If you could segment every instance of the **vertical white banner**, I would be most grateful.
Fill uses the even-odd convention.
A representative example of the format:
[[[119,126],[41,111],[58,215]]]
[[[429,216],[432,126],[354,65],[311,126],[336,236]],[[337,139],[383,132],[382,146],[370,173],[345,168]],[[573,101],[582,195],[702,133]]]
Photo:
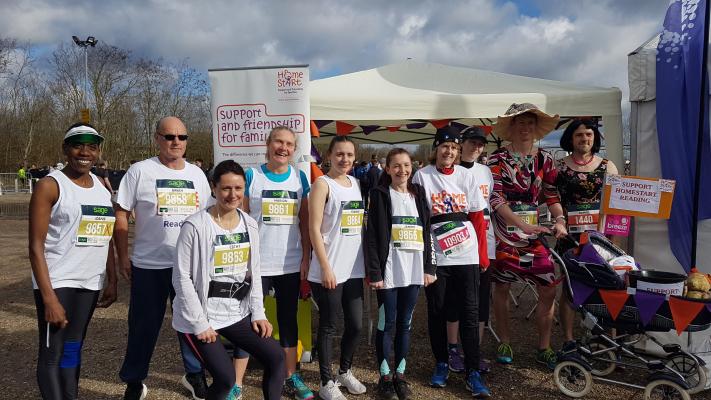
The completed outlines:
[[[255,167],[265,162],[266,147],[265,142],[270,130],[277,126],[285,126],[292,129],[297,135],[297,146],[294,156],[294,163],[307,172],[311,146],[310,133],[310,109],[308,89],[309,79],[308,65],[282,66],[208,70],[211,88],[211,105],[214,159],[215,164],[227,159],[233,159],[245,167]]]

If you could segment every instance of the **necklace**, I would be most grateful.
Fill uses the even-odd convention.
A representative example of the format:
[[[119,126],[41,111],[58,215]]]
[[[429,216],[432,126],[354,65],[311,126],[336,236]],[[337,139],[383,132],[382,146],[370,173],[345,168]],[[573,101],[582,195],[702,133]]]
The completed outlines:
[[[533,143],[525,156],[522,152],[518,152],[512,144],[509,152],[516,163],[521,169],[532,170],[533,168],[533,162],[534,158],[530,153],[533,147]]]
[[[571,158],[574,163],[579,166],[585,166],[591,163],[594,159],[595,158],[594,155],[587,161],[581,161],[583,162],[576,160],[576,158],[572,155],[571,154]]]

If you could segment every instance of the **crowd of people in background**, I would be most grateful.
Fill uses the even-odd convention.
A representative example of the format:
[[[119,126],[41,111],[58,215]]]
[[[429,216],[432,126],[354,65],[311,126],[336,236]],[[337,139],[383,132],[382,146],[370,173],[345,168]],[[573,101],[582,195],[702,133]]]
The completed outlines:
[[[30,204],[30,255],[39,331],[37,379],[43,399],[77,399],[82,346],[95,307],[107,307],[116,300],[118,274],[130,283],[127,343],[119,377],[126,384],[124,400],[145,399],[148,393],[145,382],[168,302],[172,303],[172,326],[176,331],[185,373],[180,382],[194,399],[241,399],[248,356],[256,357],[263,367],[262,396],[276,400],[284,394],[302,400],[316,396],[297,370],[297,299],[313,296],[318,308],[317,350],[319,367],[318,397],[327,400],[345,400],[344,391],[360,396],[367,388],[353,373],[352,364],[369,362],[378,369],[377,397],[390,400],[411,398],[412,392],[406,376],[414,308],[423,287],[427,303],[427,325],[434,367],[429,384],[438,389],[450,384],[450,372],[463,374],[465,387],[476,399],[492,396],[482,376],[490,371],[490,362],[481,358],[481,344],[491,300],[501,343],[496,351],[496,363],[513,364],[508,305],[510,283],[523,280],[535,285],[537,293],[535,361],[552,369],[557,363],[551,340],[556,278],[550,253],[540,242],[541,235],[562,236],[579,233],[580,227],[568,226],[566,214],[580,204],[595,213],[604,174],[617,172],[613,163],[596,155],[602,141],[594,120],[576,120],[566,128],[560,146],[571,154],[558,162],[534,144],[555,128],[559,118],[526,103],[512,105],[497,121],[494,132],[509,143],[486,157],[487,134],[479,128],[447,126],[436,131],[428,164],[422,166],[403,148],[392,148],[384,158],[357,162],[357,145],[346,136],[333,137],[323,158],[329,169],[312,182],[293,165],[297,134],[287,127],[274,127],[266,141],[266,163],[245,170],[233,160],[222,161],[207,173],[201,160],[186,161],[189,133],[180,118],[166,117],[157,122],[154,138],[159,155],[132,164],[117,183],[101,155],[102,135],[89,124],[75,124],[66,131],[62,145],[66,161],[42,179],[22,167],[17,178],[38,180]],[[368,286],[377,293],[378,313],[375,342],[376,361],[356,360],[362,324],[364,291]],[[264,312],[264,296],[274,289],[280,341],[271,338],[273,329]],[[571,346],[573,314],[565,298],[561,312],[567,346]],[[538,206],[545,202],[553,218],[552,228],[538,224]],[[338,319],[343,321],[337,372],[332,371]],[[135,224],[133,245],[129,245],[129,223]],[[232,343],[234,350],[228,353],[220,337]]]

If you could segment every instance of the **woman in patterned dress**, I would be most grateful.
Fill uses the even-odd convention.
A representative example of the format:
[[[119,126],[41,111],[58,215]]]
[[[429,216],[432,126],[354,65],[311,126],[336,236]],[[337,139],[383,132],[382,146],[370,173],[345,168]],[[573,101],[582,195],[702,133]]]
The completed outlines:
[[[491,278],[495,283],[493,307],[501,343],[497,351],[497,362],[507,364],[513,362],[513,352],[510,345],[509,304],[510,286],[512,282],[524,280],[536,285],[538,293],[538,304],[536,310],[536,324],[539,334],[539,340],[536,361],[554,369],[556,362],[555,353],[550,347],[556,283],[553,263],[549,253],[537,239],[537,234],[550,232],[550,230],[537,224],[539,204],[545,201],[555,220],[552,230],[558,238],[567,234],[565,220],[558,193],[554,185],[556,174],[553,158],[550,153],[535,147],[534,143],[555,128],[559,117],[546,114],[530,103],[512,104],[503,117],[499,117],[493,133],[511,144],[492,153],[488,161],[494,180],[494,185],[490,198],[491,207],[494,212],[495,233],[497,238],[496,261],[493,266]]]
[[[606,174],[617,174],[618,170],[613,162],[596,155],[600,148],[602,139],[596,121],[589,119],[578,119],[569,124],[560,140],[560,147],[571,154],[556,162],[558,173],[555,184],[560,195],[561,201],[567,216],[570,232],[577,241],[581,232],[597,229],[597,224],[600,206],[601,192]],[[560,314],[565,337],[564,352],[575,348],[573,337],[574,310],[571,308],[568,296],[562,295],[561,299]],[[558,249],[561,253],[569,249],[564,242],[559,242]]]

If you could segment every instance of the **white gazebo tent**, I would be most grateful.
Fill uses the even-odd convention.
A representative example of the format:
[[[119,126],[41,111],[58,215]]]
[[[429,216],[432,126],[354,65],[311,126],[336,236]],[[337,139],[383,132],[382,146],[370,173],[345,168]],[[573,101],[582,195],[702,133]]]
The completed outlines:
[[[618,165],[622,165],[621,91],[617,88],[604,88],[585,86],[576,84],[438,64],[408,61],[368,70],[312,81],[310,85],[311,118],[322,123],[330,122],[319,129],[322,135],[322,141],[337,133],[339,122],[341,130],[345,126],[352,138],[371,143],[430,143],[437,121],[452,120],[467,125],[490,125],[513,103],[531,102],[547,112],[567,117],[588,116],[602,118],[608,156]],[[366,135],[363,127],[374,131]]]

